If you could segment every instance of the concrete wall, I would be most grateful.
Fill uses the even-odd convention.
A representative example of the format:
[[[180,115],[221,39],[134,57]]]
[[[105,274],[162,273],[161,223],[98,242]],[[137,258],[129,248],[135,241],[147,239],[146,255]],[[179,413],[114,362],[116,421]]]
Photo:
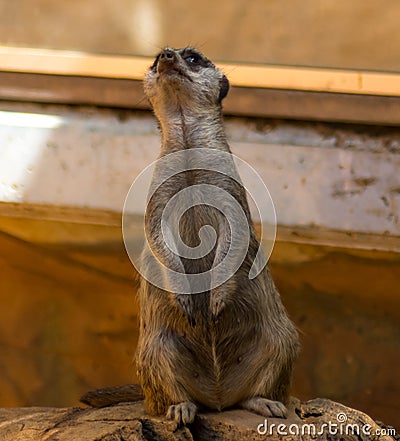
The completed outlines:
[[[400,172],[400,130],[395,128],[378,130],[365,128],[361,130],[320,124],[283,123],[235,118],[226,118],[226,127],[232,150],[258,172],[269,190],[276,209],[278,225],[318,228],[355,233],[368,233],[399,238],[400,234],[400,190],[398,177]],[[120,115],[117,111],[4,103],[0,115],[0,139],[1,151],[0,174],[0,201],[77,207],[83,209],[105,209],[121,212],[130,185],[146,166],[158,157],[160,138],[155,119],[150,112],[125,112]],[[263,197],[256,189],[253,195],[258,200]],[[253,216],[258,220],[258,212],[254,209]],[[142,207],[145,202],[146,190],[143,195]]]

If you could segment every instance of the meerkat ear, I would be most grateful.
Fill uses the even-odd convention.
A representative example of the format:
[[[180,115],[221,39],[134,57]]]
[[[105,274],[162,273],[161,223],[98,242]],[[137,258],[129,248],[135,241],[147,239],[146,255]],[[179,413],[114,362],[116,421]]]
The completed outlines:
[[[150,70],[155,71],[159,60],[161,55],[161,53],[157,54],[157,55],[154,62],[150,68]]]
[[[228,93],[230,85],[229,86],[229,82],[226,76],[224,74],[220,80],[220,89],[218,101],[220,103],[225,98]]]

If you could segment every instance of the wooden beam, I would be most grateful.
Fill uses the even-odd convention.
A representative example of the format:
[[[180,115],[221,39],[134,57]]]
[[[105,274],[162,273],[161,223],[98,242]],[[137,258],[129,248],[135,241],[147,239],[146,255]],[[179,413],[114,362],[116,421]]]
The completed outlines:
[[[20,72],[44,74],[82,76],[110,78],[121,78],[135,80],[142,80],[145,72],[152,62],[149,57],[103,55],[91,54],[80,52],[58,50],[36,49],[0,46],[0,70],[7,72]]]
[[[400,125],[400,75],[394,73],[350,71],[341,70],[258,65],[247,65],[219,63],[219,67],[229,76],[233,88],[224,103],[225,114],[265,117],[389,125]],[[53,50],[0,47],[0,99],[12,100],[91,105],[127,108],[150,109],[143,92],[141,83],[145,71],[152,62],[152,58],[144,57],[112,56]]]
[[[266,89],[252,89],[240,87],[233,87],[224,104],[224,110],[226,114],[284,119],[309,120],[340,122],[362,124],[393,125],[400,125],[400,97],[388,97],[367,95],[345,94],[322,92]]]
[[[333,94],[335,93],[239,87],[233,87],[224,102],[224,114],[247,116],[290,119],[328,121],[388,125],[400,125],[400,97],[391,97],[349,94]],[[22,73],[0,72],[0,99],[9,100],[89,105],[123,108],[151,109],[144,95],[141,81],[125,79]]]
[[[0,99],[6,100],[29,101],[44,103],[83,104],[111,107],[146,109],[150,107],[144,95],[141,81],[136,80],[89,77],[75,77],[75,76],[22,73],[0,72]]]
[[[229,76],[232,86],[323,92],[327,92],[389,96],[400,96],[400,75],[396,73],[362,71],[290,66],[243,64],[237,63],[216,63]],[[24,72],[41,74],[65,75],[142,80],[147,68],[152,64],[153,58],[147,57],[106,55],[92,54],[59,50],[34,49],[0,46],[0,70],[7,72]]]

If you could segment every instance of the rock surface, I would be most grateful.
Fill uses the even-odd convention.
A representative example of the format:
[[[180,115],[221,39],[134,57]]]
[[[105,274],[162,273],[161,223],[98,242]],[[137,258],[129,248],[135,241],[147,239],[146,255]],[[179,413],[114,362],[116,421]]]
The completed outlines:
[[[393,428],[374,421],[366,414],[325,399],[315,399],[305,403],[293,398],[288,419],[265,419],[257,415],[241,410],[232,410],[219,413],[200,413],[190,427],[177,427],[175,423],[160,417],[153,417],[146,414],[142,402],[122,404],[101,409],[89,408],[41,408],[37,407],[0,409],[0,440],[5,441],[57,441],[143,441],[147,440],[156,441],[187,441],[238,440],[245,441],[266,439],[270,440],[295,439],[310,440],[370,440],[391,441],[400,439]]]

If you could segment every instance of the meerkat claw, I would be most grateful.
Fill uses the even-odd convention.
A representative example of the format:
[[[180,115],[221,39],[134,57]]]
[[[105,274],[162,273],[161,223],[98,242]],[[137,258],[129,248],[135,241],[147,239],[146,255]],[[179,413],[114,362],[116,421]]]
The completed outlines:
[[[196,415],[197,407],[194,403],[189,401],[183,402],[178,404],[172,405],[168,409],[166,417],[169,419],[174,420],[179,426],[184,425],[190,424],[193,422]]]
[[[234,278],[232,278],[223,284],[215,287],[210,290],[210,309],[213,322],[217,322],[221,314],[230,300],[231,294],[237,290],[237,283]]]
[[[267,417],[271,417],[286,418],[288,413],[286,407],[280,402],[261,397],[254,397],[247,400],[241,404],[242,408],[261,415]]]
[[[217,294],[211,297],[210,307],[211,311],[211,314],[213,322],[214,322],[218,321],[218,319],[221,313],[225,306],[225,302],[222,300],[221,296]]]
[[[182,309],[188,320],[190,325],[193,327],[196,323],[195,319],[193,315],[193,305],[192,300],[189,295],[178,295],[180,296],[176,296],[177,301],[179,305]]]

